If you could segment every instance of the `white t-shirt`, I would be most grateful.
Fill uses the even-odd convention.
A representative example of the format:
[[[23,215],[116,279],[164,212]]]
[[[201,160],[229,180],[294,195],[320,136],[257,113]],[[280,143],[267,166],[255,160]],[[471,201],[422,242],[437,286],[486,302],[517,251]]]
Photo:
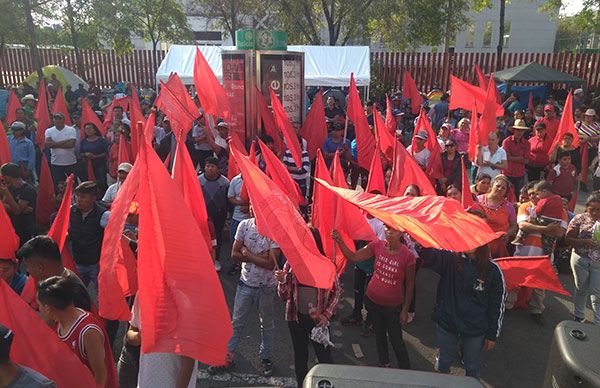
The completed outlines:
[[[367,218],[368,222],[373,230],[376,236],[379,240],[384,240],[386,239],[385,232],[385,227],[384,223],[380,220],[376,218]]]
[[[122,182],[118,181],[117,182],[109,186],[102,199],[102,201],[108,203],[112,203],[116,197],[117,194],[119,189],[120,189],[121,183]]]
[[[137,388],[155,387],[160,388],[171,388],[176,386],[178,376],[181,366],[181,356],[171,353],[140,353]],[[143,331],[141,327],[141,322],[139,306],[139,299],[136,295],[132,310],[132,314],[130,322],[131,326],[138,328],[142,334],[142,342],[143,340]],[[195,361],[188,388],[196,388],[197,384],[198,367],[198,363]]]
[[[425,148],[419,152],[414,153],[413,157],[424,170],[427,166],[431,153],[427,148]],[[408,153],[412,155],[412,145],[407,148]]]
[[[279,248],[277,244],[269,238],[259,234],[255,222],[255,218],[250,218],[241,221],[236,231],[235,240],[241,242],[251,253],[256,255],[272,249]],[[274,274],[274,270],[269,270],[248,262],[243,262],[240,278],[245,284],[252,287],[273,286],[277,284]]]
[[[69,166],[77,163],[75,148],[75,147],[65,149],[65,148],[50,148],[51,158],[51,164],[58,166]],[[48,128],[45,132],[45,138],[50,139],[55,142],[59,142],[73,139],[77,140],[77,133],[76,129],[70,126],[65,126],[62,130],[58,130],[55,126]]]
[[[495,164],[499,164],[503,161],[507,161],[507,156],[505,150],[500,146],[492,156],[487,145],[482,148],[482,157],[483,161],[487,161]],[[492,179],[493,179],[502,172],[500,169],[494,169],[490,167],[487,166],[483,167],[479,167],[478,174],[484,173],[490,175]]]

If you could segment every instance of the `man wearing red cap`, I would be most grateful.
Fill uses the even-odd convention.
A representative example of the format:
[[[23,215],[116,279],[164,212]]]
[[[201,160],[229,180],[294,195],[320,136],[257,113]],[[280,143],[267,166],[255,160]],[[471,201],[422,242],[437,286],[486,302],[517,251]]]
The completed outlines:
[[[555,106],[551,104],[544,105],[544,117],[543,117],[536,121],[535,126],[539,123],[544,123],[546,127],[547,135],[548,139],[554,139],[558,130],[560,120],[557,116]]]

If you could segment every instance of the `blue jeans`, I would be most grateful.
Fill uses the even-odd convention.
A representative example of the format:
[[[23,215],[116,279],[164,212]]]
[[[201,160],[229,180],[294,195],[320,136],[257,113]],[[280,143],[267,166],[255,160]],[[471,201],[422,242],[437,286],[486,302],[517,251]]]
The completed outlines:
[[[254,305],[257,304],[261,329],[261,341],[259,355],[261,359],[270,359],[274,333],[273,309],[276,286],[252,287],[248,286],[240,280],[236,290],[232,320],[233,334],[228,344],[228,352],[233,354],[242,335],[246,323]]]
[[[451,365],[456,357],[459,346],[461,347],[465,370],[467,376],[478,378],[480,377],[481,354],[484,346],[485,336],[483,335],[476,337],[469,337],[454,333],[448,332],[439,325],[437,325],[437,332],[439,351],[435,369],[442,373],[449,373]]]
[[[90,282],[94,284],[97,290],[98,282],[99,266],[98,264],[88,265],[84,265],[76,264],[76,268],[79,273],[80,278],[86,287],[88,286]]]
[[[236,220],[232,218],[230,224],[230,231],[229,229],[230,235],[230,242],[232,245],[235,239],[235,235],[238,227],[241,221]]]
[[[571,267],[573,272],[575,285],[574,304],[574,316],[578,318],[584,318],[588,292],[590,295],[591,303],[594,314],[594,324],[600,324],[600,262],[589,258],[578,255],[574,250],[571,257]]]

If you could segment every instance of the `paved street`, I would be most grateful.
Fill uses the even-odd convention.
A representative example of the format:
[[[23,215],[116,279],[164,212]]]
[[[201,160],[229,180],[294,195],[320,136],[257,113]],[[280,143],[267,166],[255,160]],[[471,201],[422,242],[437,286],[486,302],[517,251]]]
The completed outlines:
[[[548,292],[545,316],[548,324],[542,328],[532,322],[527,311],[511,311],[506,314],[501,337],[494,350],[485,354],[482,379],[485,384],[492,387],[539,387],[543,381],[547,356],[551,345],[553,329],[560,320],[570,319],[571,303],[569,298]],[[273,350],[275,369],[274,377],[266,379],[259,375],[260,361],[257,354],[260,341],[258,317],[253,317],[248,323],[237,351],[235,368],[229,373],[212,377],[205,372],[207,366],[202,366],[198,387],[226,387],[259,385],[294,386],[293,353],[290,337],[284,317],[284,305],[279,299],[276,303],[275,341]],[[417,310],[415,320],[405,328],[405,337],[413,369],[432,372],[435,353],[435,327],[429,316],[433,306],[438,276],[428,269],[421,269],[417,277]],[[364,338],[360,336],[361,330],[357,327],[342,327],[338,319],[350,313],[352,306],[352,270],[348,268],[342,280],[344,284],[344,297],[339,307],[336,319],[331,324],[332,340],[336,346],[333,356],[336,363],[359,365],[378,365],[374,337]],[[225,274],[229,262],[224,260],[224,272],[220,275],[231,310],[238,277]],[[357,360],[352,349],[353,344],[359,344],[365,357]],[[572,278],[561,274],[561,280],[567,290],[572,291]],[[457,364],[452,373],[465,374]],[[592,316],[588,310],[588,320]]]

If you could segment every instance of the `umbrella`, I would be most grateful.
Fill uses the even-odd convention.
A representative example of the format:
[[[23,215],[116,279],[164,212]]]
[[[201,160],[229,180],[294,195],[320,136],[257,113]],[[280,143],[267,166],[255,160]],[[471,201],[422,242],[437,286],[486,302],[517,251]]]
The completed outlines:
[[[57,79],[59,80],[63,88],[66,89],[66,85],[71,85],[72,89],[75,90],[78,88],[78,84],[81,82],[86,90],[88,88],[88,84],[80,77],[74,73],[70,70],[60,66],[52,65],[42,67],[42,71],[46,80],[50,80],[52,74],[55,74]],[[38,81],[38,77],[37,72],[32,72],[25,80],[31,85],[35,85]]]

